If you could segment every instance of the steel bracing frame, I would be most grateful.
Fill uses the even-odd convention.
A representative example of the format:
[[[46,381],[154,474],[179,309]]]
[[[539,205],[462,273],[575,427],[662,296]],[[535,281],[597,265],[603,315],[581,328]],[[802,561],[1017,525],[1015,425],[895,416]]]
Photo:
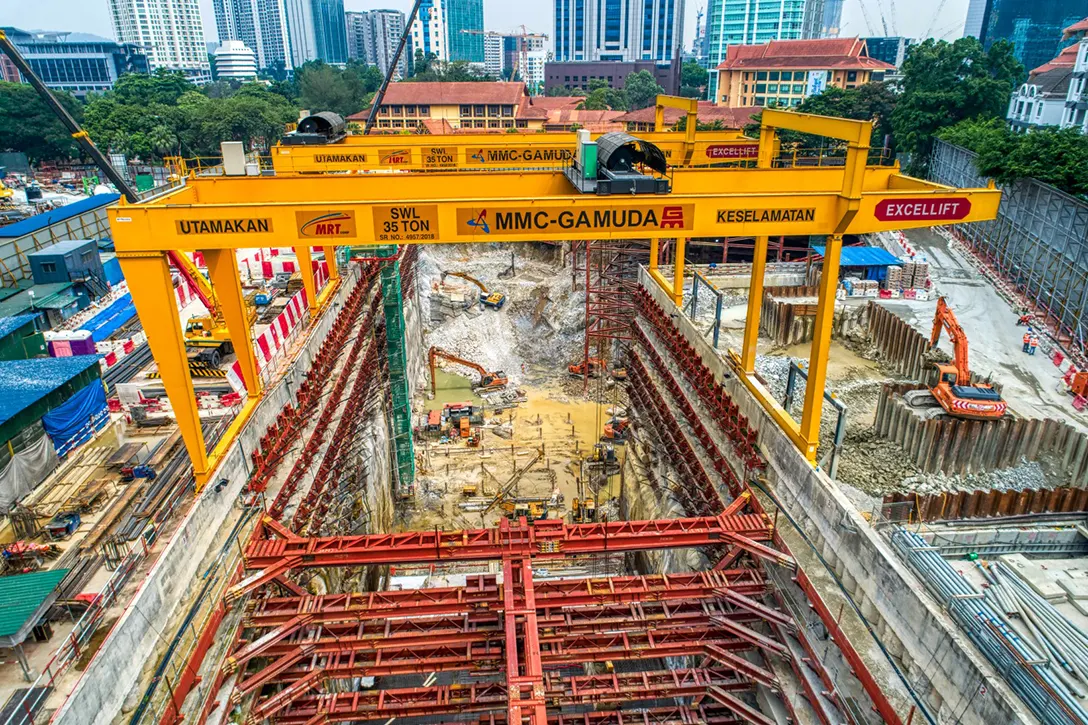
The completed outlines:
[[[555,521],[504,521],[495,529],[307,539],[266,518],[245,551],[246,568],[258,570],[231,589],[232,602],[299,568],[492,559],[501,561],[501,575],[474,575],[461,587],[321,596],[299,594],[259,598],[247,612],[242,637],[226,663],[226,673],[236,675],[232,700],[250,700],[250,719],[272,719],[278,723],[364,721],[479,713],[490,719],[534,725],[555,721],[557,708],[610,704],[616,709],[678,697],[691,697],[688,707],[706,706],[740,722],[771,724],[750,698],[757,686],[775,692],[780,685],[766,658],[791,656],[779,633],[795,630],[791,617],[765,602],[771,589],[754,563],[760,556],[793,567],[792,559],[767,545],[772,533],[764,514],[739,512],[747,498],[715,517],[573,525]],[[704,547],[709,551],[742,551],[734,568],[694,574],[534,581],[533,562],[604,553],[680,547]],[[437,676],[440,672],[454,683],[369,689],[344,695],[335,684],[363,677]],[[622,661],[637,671],[600,677],[577,675],[586,664],[610,667]],[[663,658],[687,658],[701,666],[677,671],[660,669]]]

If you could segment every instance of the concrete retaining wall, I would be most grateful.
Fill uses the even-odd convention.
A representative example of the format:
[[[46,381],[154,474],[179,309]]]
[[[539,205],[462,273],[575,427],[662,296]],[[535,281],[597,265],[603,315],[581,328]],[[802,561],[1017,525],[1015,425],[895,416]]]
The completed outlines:
[[[825,473],[815,470],[713,348],[683,314],[675,314],[674,322],[759,433],[759,444],[768,459],[767,479],[779,499],[820,551],[930,709],[942,721],[981,724],[1030,722],[1034,720],[992,667],[981,656],[927,594],[922,585]],[[665,310],[676,306],[642,269],[639,282]],[[872,640],[852,642],[859,651],[873,651]]]
[[[344,283],[334,297],[330,309],[312,328],[303,347],[281,380],[269,390],[236,441],[223,458],[214,476],[215,480],[227,479],[229,483],[219,493],[211,486],[206,487],[158,558],[132,601],[115,625],[54,720],[61,725],[104,725],[118,718],[131,688],[163,642],[155,627],[170,621],[178,605],[187,604],[183,597],[205,556],[194,556],[195,551],[214,556],[208,549],[232,511],[238,508],[238,497],[248,478],[251,453],[258,448],[260,437],[285,405],[291,401],[334,321],[335,315],[359,278],[354,265],[344,276]],[[168,639],[173,632],[163,632]]]

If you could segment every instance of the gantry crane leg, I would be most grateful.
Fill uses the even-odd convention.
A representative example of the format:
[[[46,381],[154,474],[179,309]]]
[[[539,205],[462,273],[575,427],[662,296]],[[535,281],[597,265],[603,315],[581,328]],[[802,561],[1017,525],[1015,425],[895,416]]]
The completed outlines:
[[[209,458],[205,446],[193,384],[190,376],[181,321],[178,312],[166,252],[130,253],[118,252],[118,257],[134,303],[140,313],[146,335],[168,398],[174,411],[178,426],[192,462],[194,473],[199,486],[210,470]]]

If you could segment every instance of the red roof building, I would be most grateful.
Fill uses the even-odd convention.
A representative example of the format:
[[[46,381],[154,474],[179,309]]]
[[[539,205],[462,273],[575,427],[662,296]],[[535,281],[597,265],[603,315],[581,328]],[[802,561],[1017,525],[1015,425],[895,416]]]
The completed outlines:
[[[535,105],[533,97],[529,96],[523,83],[509,82],[412,82],[396,82],[389,86],[379,110],[375,128],[380,131],[419,130],[427,127],[426,121],[444,121],[451,129],[477,132],[496,131],[500,132],[513,128],[532,131],[542,129],[548,117],[548,109]],[[369,108],[348,117],[348,122],[365,122],[370,113]]]
[[[800,40],[780,40],[758,45],[732,45],[727,48],[726,58],[717,68],[717,105],[731,107],[797,106],[806,96],[817,94],[829,86],[852,88],[874,81],[882,81],[886,73],[895,71],[894,65],[869,57],[865,40],[855,37]]]
[[[755,107],[734,108],[716,105],[709,101],[699,101],[697,119],[699,123],[709,124],[720,123],[722,130],[741,130],[750,123],[753,116],[759,113],[762,109]],[[655,130],[655,107],[649,107],[624,113],[616,121],[624,123],[628,132],[647,132]],[[683,111],[673,108],[664,108],[664,123],[666,130],[674,128],[678,121],[686,115]]]

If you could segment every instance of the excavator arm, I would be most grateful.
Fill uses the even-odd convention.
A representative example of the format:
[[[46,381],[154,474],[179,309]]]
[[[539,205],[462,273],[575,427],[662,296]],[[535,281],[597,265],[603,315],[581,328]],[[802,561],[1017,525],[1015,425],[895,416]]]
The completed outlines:
[[[942,330],[946,330],[953,347],[954,361],[959,380],[969,380],[970,372],[968,357],[968,344],[966,335],[944,297],[939,297],[930,342],[930,349],[935,348],[939,341]]]
[[[437,347],[431,347],[428,354],[431,379],[432,396],[436,395],[436,386],[435,375],[437,359],[442,359],[472,369],[480,375],[480,386],[505,386],[507,381],[503,373],[488,371],[478,364],[459,357]]]
[[[481,291],[485,295],[489,294],[489,291],[485,285],[477,279],[465,273],[450,271],[443,271],[441,277],[440,282],[444,282],[445,278],[448,276],[458,277],[476,285]]]

